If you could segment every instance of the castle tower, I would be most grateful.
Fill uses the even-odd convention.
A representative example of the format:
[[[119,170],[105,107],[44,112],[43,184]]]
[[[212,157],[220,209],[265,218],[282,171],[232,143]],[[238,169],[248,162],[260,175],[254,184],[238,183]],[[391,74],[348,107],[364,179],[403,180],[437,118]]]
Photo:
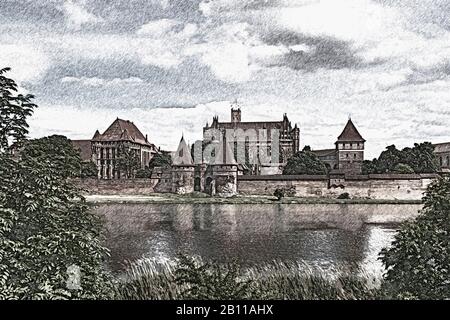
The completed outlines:
[[[239,106],[238,107],[237,102],[236,102],[232,104],[231,109],[231,122],[236,124],[237,123],[241,122],[241,110]]]
[[[336,141],[337,158],[338,162],[338,167],[339,171],[349,174],[362,174],[362,164],[364,160],[364,144],[366,140],[363,138],[356,128],[351,119],[349,119],[343,131]]]
[[[178,147],[173,157],[172,174],[172,192],[180,194],[192,193],[194,190],[194,176],[195,166],[191,154],[190,150],[186,142],[182,136]]]

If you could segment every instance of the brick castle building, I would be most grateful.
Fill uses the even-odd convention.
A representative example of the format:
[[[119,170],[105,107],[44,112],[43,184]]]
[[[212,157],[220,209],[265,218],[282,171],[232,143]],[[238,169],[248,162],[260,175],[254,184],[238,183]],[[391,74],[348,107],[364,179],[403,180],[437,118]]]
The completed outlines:
[[[247,167],[252,162],[254,174],[263,174],[280,173],[280,169],[292,155],[299,151],[300,141],[300,130],[296,124],[293,126],[285,113],[281,121],[268,121],[250,122],[242,121],[242,116],[241,109],[235,105],[231,107],[231,122],[220,122],[217,116],[214,116],[211,125],[206,124],[203,130],[203,137],[204,141],[210,141],[218,138],[207,134],[210,132],[219,131],[222,136],[225,143],[229,145],[230,149],[234,151],[235,156],[235,160],[238,160],[237,149],[237,144],[241,143],[245,143],[245,154],[244,156]],[[279,138],[279,157],[276,162],[270,161],[264,161],[260,155],[263,149],[271,157],[272,151],[271,149],[273,137]],[[226,141],[226,132],[231,130],[233,138],[232,141]],[[259,135],[262,131],[263,136]]]
[[[344,129],[337,139],[334,149],[317,150],[313,151],[318,157],[321,160],[333,171],[350,174],[362,174],[362,166],[364,159],[364,149],[366,140],[361,135],[354,124],[351,119],[349,119]]]
[[[139,168],[145,168],[153,156],[160,151],[153,143],[149,142],[147,135],[144,136],[134,123],[128,120],[124,120],[117,118],[102,134],[97,130],[91,140],[72,140],[73,145],[79,149],[83,160],[92,160],[97,166],[99,179],[115,179],[126,178],[126,173],[118,167],[118,160],[131,153],[138,161]]]

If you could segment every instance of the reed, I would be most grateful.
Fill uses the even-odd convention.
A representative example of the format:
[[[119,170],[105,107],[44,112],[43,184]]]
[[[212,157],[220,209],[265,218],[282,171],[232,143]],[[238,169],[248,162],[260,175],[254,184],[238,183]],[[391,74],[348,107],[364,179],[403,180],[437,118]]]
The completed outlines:
[[[257,266],[245,268],[240,267],[236,262],[222,264],[212,261],[204,261],[198,257],[179,256],[175,262],[159,262],[149,259],[143,259],[130,264],[116,286],[116,297],[120,299],[143,300],[198,299],[250,299],[315,300],[359,300],[376,299],[381,297],[380,286],[376,280],[362,271],[353,269],[351,271],[338,268],[332,273],[316,267],[311,267],[304,263],[290,263],[275,261]]]

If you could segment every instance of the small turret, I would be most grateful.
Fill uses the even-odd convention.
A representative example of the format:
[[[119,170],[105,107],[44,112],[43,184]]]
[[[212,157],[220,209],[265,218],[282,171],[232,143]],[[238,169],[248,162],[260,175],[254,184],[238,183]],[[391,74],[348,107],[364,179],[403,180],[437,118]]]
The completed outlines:
[[[96,131],[94,135],[92,140],[95,140],[101,136],[100,132],[97,130]]]

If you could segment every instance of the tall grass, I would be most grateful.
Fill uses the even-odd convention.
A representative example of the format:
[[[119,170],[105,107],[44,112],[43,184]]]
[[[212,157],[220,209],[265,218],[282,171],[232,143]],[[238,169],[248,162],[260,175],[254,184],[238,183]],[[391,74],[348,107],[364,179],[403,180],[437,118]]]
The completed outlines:
[[[244,269],[236,263],[222,264],[203,260],[197,257],[180,256],[174,263],[159,263],[149,259],[142,259],[130,265],[116,287],[116,298],[121,299],[143,300],[176,299],[247,299],[320,300],[375,299],[381,297],[379,286],[373,279],[363,272],[359,271],[352,273],[347,270],[338,270],[334,275],[317,268],[312,268],[302,263],[292,263],[274,262]]]

